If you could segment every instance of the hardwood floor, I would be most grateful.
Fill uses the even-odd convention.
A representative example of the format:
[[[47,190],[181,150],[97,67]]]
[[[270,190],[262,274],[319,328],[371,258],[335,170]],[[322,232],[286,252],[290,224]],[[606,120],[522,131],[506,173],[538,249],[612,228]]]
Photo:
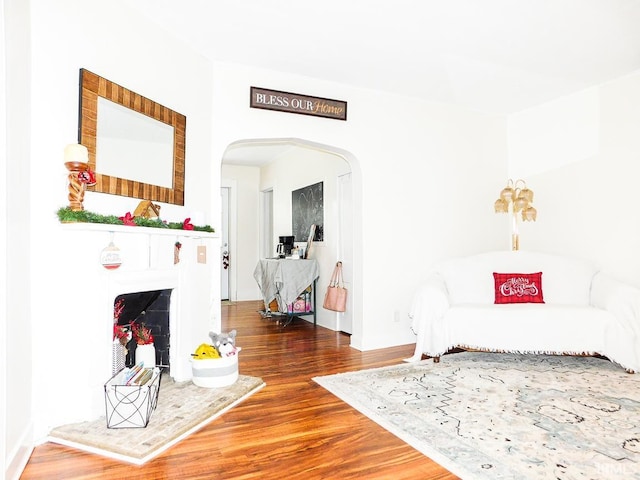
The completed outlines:
[[[298,319],[284,329],[272,319],[263,319],[258,312],[262,302],[239,302],[222,306],[223,332],[234,328],[238,331],[237,343],[242,349],[239,366],[241,374],[261,377],[268,385],[202,429],[143,466],[133,466],[51,443],[36,447],[21,479],[174,479],[274,479],[278,478],[331,479],[416,479],[453,480],[458,478],[430,460],[334,396],[310,379],[315,376],[396,364],[413,353],[413,345],[363,352],[349,347],[349,337]]]

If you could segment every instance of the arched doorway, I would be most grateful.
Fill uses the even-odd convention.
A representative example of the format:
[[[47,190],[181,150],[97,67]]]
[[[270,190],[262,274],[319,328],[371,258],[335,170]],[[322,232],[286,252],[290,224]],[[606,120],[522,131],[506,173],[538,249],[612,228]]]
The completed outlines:
[[[353,155],[339,148],[296,138],[274,138],[270,139],[246,139],[231,143],[225,151],[222,161],[221,188],[229,188],[229,253],[229,272],[230,298],[240,300],[256,299],[258,290],[251,273],[259,257],[272,256],[264,235],[283,235],[291,220],[285,202],[291,196],[290,189],[319,179],[326,182],[325,193],[331,196],[325,200],[326,240],[317,250],[322,271],[318,288],[319,297],[323,296],[335,260],[343,260],[349,291],[348,314],[340,315],[324,310],[318,323],[329,328],[347,331],[352,334],[352,344],[360,338],[362,329],[361,310],[361,250],[355,246],[362,244],[361,212],[361,178],[359,164]],[[267,199],[273,202],[274,229],[271,233],[268,225],[269,207],[266,203]],[[279,198],[278,188],[285,192]]]

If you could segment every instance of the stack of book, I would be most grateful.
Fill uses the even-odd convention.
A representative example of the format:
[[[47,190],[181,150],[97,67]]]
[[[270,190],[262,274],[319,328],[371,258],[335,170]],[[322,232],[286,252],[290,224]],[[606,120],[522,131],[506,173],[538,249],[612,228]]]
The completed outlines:
[[[116,380],[115,384],[125,385],[142,386],[149,382],[153,376],[154,368],[144,368],[144,362],[141,362],[131,368],[125,368],[119,373],[120,377]]]
[[[156,408],[160,386],[161,371],[158,367],[144,368],[144,362],[140,363],[131,368],[125,368],[116,374],[104,385],[105,391],[106,423],[108,428],[134,428],[147,427],[152,411]]]

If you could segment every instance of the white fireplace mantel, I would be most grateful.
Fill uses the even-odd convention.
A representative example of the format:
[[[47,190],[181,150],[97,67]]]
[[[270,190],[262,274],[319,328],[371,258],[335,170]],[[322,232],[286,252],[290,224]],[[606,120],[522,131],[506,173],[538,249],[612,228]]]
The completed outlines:
[[[34,409],[42,414],[40,429],[49,430],[55,426],[94,419],[104,414],[104,383],[111,377],[111,349],[113,330],[113,309],[115,297],[121,294],[152,290],[171,289],[170,322],[170,375],[179,381],[191,379],[191,354],[201,343],[206,342],[210,331],[220,331],[219,272],[220,239],[218,234],[209,232],[85,223],[60,224],[60,230],[53,235],[50,278],[41,279],[42,303],[35,310],[41,321],[34,339],[36,349],[48,354],[36,357],[34,368],[36,402],[42,402]],[[115,270],[105,269],[100,262],[101,251],[111,243],[120,249],[123,264]],[[174,263],[174,251],[177,241],[180,245],[178,263]]]
[[[64,230],[71,231],[82,231],[109,232],[138,235],[142,234],[149,235],[172,236],[177,236],[196,239],[203,238],[218,238],[219,234],[212,232],[208,232],[192,230],[186,230],[166,228],[161,228],[134,226],[94,223],[74,222],[62,223],[61,226]]]

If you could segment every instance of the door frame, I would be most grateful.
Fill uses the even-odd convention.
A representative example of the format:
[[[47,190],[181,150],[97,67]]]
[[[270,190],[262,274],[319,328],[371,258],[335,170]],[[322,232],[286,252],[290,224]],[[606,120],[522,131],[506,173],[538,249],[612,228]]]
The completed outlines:
[[[353,259],[354,255],[353,230],[353,174],[351,172],[337,176],[337,193],[338,217],[337,223],[338,259],[343,262],[345,277],[345,286],[348,291],[353,291]],[[337,330],[351,335],[353,331],[353,303],[352,296],[348,295],[346,312],[336,313],[336,326]]]
[[[237,301],[237,269],[235,264],[236,260],[235,255],[237,251],[237,181],[232,179],[221,179],[220,188],[229,188],[228,215],[228,223],[229,227],[228,236],[228,249],[230,257],[228,272],[229,278],[229,301]],[[220,269],[223,268],[221,260],[220,262]],[[218,252],[219,257],[222,252]]]
[[[273,187],[268,187],[260,191],[260,197],[259,201],[260,211],[259,219],[260,225],[259,233],[260,241],[260,258],[269,258],[275,255],[273,228]]]

